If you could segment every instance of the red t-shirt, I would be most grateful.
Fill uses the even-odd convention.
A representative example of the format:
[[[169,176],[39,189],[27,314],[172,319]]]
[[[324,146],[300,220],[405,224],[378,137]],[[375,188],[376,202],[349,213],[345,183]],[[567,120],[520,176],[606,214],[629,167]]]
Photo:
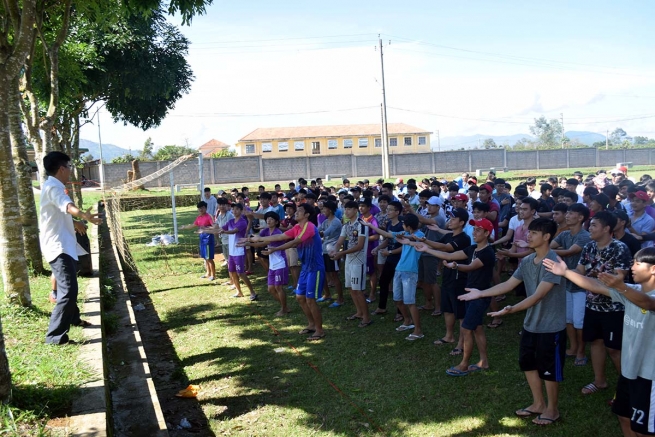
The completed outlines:
[[[295,239],[299,238],[303,244],[314,237],[315,231],[316,228],[308,221],[304,226],[296,225],[292,228],[284,233],[286,235]]]
[[[206,213],[205,214],[198,216],[194,222],[194,226],[205,227],[212,226],[213,224],[213,220],[210,214]]]

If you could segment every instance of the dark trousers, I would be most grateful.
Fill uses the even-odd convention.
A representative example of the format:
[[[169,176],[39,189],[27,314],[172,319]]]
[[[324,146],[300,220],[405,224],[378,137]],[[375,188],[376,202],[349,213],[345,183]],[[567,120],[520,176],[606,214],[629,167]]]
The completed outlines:
[[[67,343],[69,339],[67,334],[71,325],[77,325],[81,323],[80,312],[77,306],[78,289],[77,276],[77,263],[71,256],[64,254],[60,254],[54,261],[50,262],[51,269],[55,277],[57,285],[57,302],[52,312],[48,329],[46,336],[46,343],[53,344],[62,344]]]
[[[399,261],[399,256],[398,258],[394,257],[388,257],[384,265],[379,281],[379,288],[380,292],[378,308],[382,309],[386,309],[388,298],[390,286],[393,282],[396,267]]]

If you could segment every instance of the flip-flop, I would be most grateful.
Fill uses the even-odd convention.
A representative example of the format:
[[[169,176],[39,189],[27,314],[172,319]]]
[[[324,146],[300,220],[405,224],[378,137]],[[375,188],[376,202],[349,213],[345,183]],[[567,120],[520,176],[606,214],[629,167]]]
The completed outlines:
[[[402,322],[404,319],[405,318],[401,315],[396,315],[393,320],[395,322]]]
[[[532,411],[525,408],[518,410],[515,413],[516,416],[521,417],[529,417],[533,415],[539,415],[542,413]]]
[[[234,298],[242,298],[246,296],[243,295],[235,294],[230,297]]]
[[[450,353],[451,356],[455,356],[462,355],[463,351],[463,349],[458,348],[454,348]]]
[[[386,310],[382,312],[373,311],[372,310],[371,315],[383,315],[387,314],[387,311]]]
[[[345,317],[345,318],[347,321],[351,321],[355,320],[362,319],[362,317],[354,315],[353,315]]]
[[[363,321],[359,323],[358,328],[363,328],[367,327],[372,324],[373,324],[374,321],[373,320],[369,320],[369,322],[363,322]]]
[[[258,295],[256,294],[249,297],[250,301],[257,301],[258,299]]]
[[[420,310],[429,311],[433,311],[435,308],[434,307],[430,308],[428,308],[424,306],[419,306],[418,309]]]
[[[377,300],[375,299],[371,300],[367,298],[366,301],[366,302],[370,304],[371,303],[375,302]]]
[[[470,365],[468,368],[468,372],[471,373],[489,370],[489,368],[484,368],[477,365]]]
[[[325,336],[325,334],[321,334],[321,335],[314,334],[314,335],[307,337],[307,341],[317,341],[323,339]]]
[[[560,418],[560,416],[554,419],[546,418],[539,415],[539,416],[535,418],[532,422],[540,426],[546,426],[551,425],[558,421]],[[539,423],[536,421],[546,421],[546,423]]]
[[[405,324],[398,326],[396,329],[397,332],[402,332],[408,330],[414,329],[415,326],[413,324],[407,325],[403,325]]]
[[[299,332],[300,335],[311,334],[315,333],[315,329],[314,329],[305,328],[300,331]]]
[[[409,341],[414,341],[420,339],[422,339],[426,336],[423,334],[419,335],[413,334],[409,334],[405,339]]]
[[[431,314],[431,316],[442,316],[442,311],[433,311]]]
[[[322,297],[316,300],[317,303],[328,301],[333,301],[333,298],[329,297]]]
[[[609,387],[600,387],[596,386],[593,382],[583,387],[582,392],[583,395],[587,395],[595,393],[599,391],[600,390],[604,390],[608,388]]]
[[[577,367],[586,366],[588,362],[588,358],[586,357],[580,358],[582,359],[575,358],[574,362],[574,366],[579,366]]]
[[[494,322],[489,323],[487,326],[489,328],[494,329],[499,327],[503,324],[503,320],[501,320],[499,321],[494,323]]]
[[[335,301],[336,302],[334,302],[327,307],[331,308],[337,308],[343,306],[343,303],[339,303]]]
[[[454,339],[453,341],[447,341],[443,338],[442,338],[433,342],[433,344],[438,346],[443,345],[449,344],[453,344],[455,343]]]
[[[446,375],[457,377],[466,376],[470,373],[467,371],[463,371],[458,369],[454,366],[446,370]]]

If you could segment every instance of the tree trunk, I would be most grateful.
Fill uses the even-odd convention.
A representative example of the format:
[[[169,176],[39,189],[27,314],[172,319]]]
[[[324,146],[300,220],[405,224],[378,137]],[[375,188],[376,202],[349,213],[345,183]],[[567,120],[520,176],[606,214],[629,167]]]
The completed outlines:
[[[25,249],[21,227],[21,218],[16,181],[17,177],[11,154],[11,138],[9,126],[9,120],[10,102],[9,93],[13,91],[13,76],[0,66],[0,254],[0,270],[2,274],[5,293],[11,301],[26,306],[31,305],[31,298]]]
[[[77,115],[72,122],[68,132],[72,133],[66,138],[70,148],[70,155],[71,159],[76,165],[73,172],[75,183],[73,184],[72,191],[73,201],[78,208],[83,209],[83,199],[80,180],[81,169],[77,166],[81,165],[79,149],[79,115]]]
[[[36,274],[42,274],[44,269],[39,237],[38,217],[32,184],[32,168],[29,162],[27,152],[27,141],[21,123],[21,113],[19,101],[20,95],[18,91],[18,82],[16,78],[9,91],[9,125],[10,129],[13,160],[17,176],[18,197],[20,208],[20,220],[25,247],[25,254],[28,266]]]

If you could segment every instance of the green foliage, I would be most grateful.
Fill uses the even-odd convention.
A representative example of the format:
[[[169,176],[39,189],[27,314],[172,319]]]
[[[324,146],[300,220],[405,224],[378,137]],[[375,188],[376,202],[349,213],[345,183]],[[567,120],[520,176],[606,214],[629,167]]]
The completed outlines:
[[[542,146],[549,146],[553,147],[557,145],[561,145],[561,140],[563,133],[562,125],[559,120],[555,119],[547,120],[543,115],[539,118],[535,119],[534,125],[529,127],[531,134],[537,137],[536,144]]]
[[[609,139],[610,137],[610,141],[614,146],[621,145],[624,141],[624,137],[628,136],[627,135],[627,134],[622,128],[618,127],[611,133],[610,134]]]
[[[185,146],[167,145],[157,150],[153,157],[154,161],[172,161],[182,156],[190,154],[196,154],[199,152],[192,148]]]
[[[486,140],[485,138],[483,145],[484,149],[489,149],[496,148],[498,147],[494,140],[491,138],[487,138]]]
[[[153,159],[154,145],[151,138],[150,137],[145,141],[143,150],[140,152],[139,159],[142,161],[149,161]]]
[[[228,149],[223,149],[218,151],[211,154],[210,157],[213,158],[221,158],[232,157],[236,157],[237,155],[236,151],[232,151]]]
[[[130,163],[136,159],[138,159],[137,158],[130,154],[126,154],[112,159],[111,163]]]

